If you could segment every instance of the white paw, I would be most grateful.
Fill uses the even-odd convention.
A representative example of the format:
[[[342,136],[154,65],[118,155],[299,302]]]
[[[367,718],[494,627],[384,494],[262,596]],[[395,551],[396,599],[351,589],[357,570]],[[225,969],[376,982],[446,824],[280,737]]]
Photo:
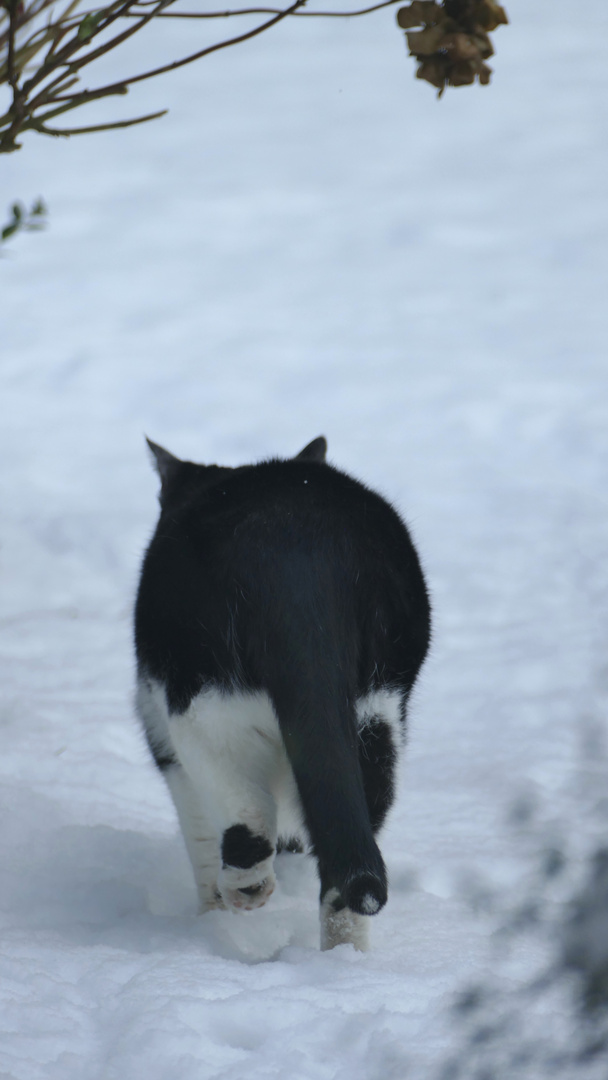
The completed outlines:
[[[227,908],[234,911],[255,909],[264,905],[275,889],[276,879],[272,866],[273,860],[271,857],[248,869],[241,869],[224,865],[219,875],[218,885],[222,900]]]
[[[329,950],[341,944],[352,944],[356,950],[363,952],[367,951],[369,947],[369,918],[354,912],[346,906],[337,911],[333,909],[332,903],[339,895],[337,889],[331,889],[325,896],[322,902],[320,911],[321,927],[321,951]]]

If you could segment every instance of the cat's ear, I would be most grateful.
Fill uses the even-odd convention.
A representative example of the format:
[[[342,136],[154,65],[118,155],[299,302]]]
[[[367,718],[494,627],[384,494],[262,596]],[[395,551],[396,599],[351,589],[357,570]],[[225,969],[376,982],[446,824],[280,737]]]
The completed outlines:
[[[163,492],[165,492],[174,477],[178,472],[182,462],[162,447],[156,444],[146,437],[146,441],[153,457],[155,467],[160,477]]]
[[[327,450],[327,442],[324,436],[319,436],[308,444],[302,451],[296,455],[295,460],[300,460],[313,461],[321,463],[325,462]]]

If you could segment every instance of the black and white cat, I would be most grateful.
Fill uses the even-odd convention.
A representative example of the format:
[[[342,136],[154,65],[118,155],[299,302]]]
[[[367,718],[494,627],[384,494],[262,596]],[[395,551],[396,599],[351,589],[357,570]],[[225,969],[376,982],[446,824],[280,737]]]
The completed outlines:
[[[135,635],[138,669],[137,708],[153,755],[174,800],[197,885],[202,913],[212,908],[251,909],[263,905],[275,888],[273,862],[276,850],[313,848],[321,884],[321,947],[327,949],[343,942],[366,948],[368,920],[387,900],[387,873],[375,837],[393,800],[396,758],[404,737],[407,700],[428,648],[430,621],[429,603],[420,564],[406,528],[393,508],[362,484],[325,463],[326,441],[320,436],[293,458],[228,469],[184,462],[150,442],[162,484],[160,520],[144,560],[136,606]]]

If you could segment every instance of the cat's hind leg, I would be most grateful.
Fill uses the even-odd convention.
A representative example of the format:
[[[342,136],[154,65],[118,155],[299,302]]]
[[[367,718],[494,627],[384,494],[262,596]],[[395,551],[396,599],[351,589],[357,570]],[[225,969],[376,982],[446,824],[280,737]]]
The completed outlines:
[[[179,763],[164,770],[164,775],[176,809],[182,833],[193,871],[199,899],[199,914],[225,906],[218,887],[218,879],[221,867],[218,833],[213,819],[206,809],[205,804],[192,780]]]
[[[167,784],[174,803],[185,844],[192,866],[199,897],[199,909],[201,913],[223,905],[217,885],[220,868],[219,836],[213,818],[209,813],[196,781],[184,767],[171,738],[171,719],[169,715],[165,690],[162,684],[143,675],[139,675],[135,705],[146,735],[152,755]]]
[[[250,910],[263,905],[274,890],[276,881],[273,868],[277,837],[277,810],[273,790],[281,771],[282,744],[276,718],[266,695],[242,692],[229,693],[213,689],[207,689],[195,698],[184,715],[170,717],[171,739],[177,756],[200,798],[217,839],[217,890],[224,906],[231,910]]]

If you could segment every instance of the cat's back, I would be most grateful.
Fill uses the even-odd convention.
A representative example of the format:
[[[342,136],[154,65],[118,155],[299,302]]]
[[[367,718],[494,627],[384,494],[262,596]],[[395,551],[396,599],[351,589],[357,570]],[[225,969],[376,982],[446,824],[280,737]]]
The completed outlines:
[[[300,654],[314,629],[316,648],[341,652],[343,666],[358,669],[357,681],[361,686],[383,670],[385,679],[399,680],[408,665],[421,663],[428,643],[430,616],[427,593],[417,554],[402,519],[387,501],[355,479],[324,463],[294,459],[229,469],[180,464],[180,472],[163,501],[159,523],[144,560],[136,608],[136,641],[142,666],[188,688],[184,701],[204,676],[228,683],[236,679],[254,687],[265,685],[270,656],[283,651]]]
[[[167,561],[188,550],[195,557],[249,559],[259,543],[265,552],[288,556],[296,549],[314,556],[337,549],[362,553],[367,548],[374,548],[378,558],[390,563],[413,550],[406,527],[393,507],[384,499],[357,480],[327,464],[274,460],[231,470],[218,469],[216,476],[207,470],[199,475],[193,474],[163,511],[151,547],[164,551]]]

